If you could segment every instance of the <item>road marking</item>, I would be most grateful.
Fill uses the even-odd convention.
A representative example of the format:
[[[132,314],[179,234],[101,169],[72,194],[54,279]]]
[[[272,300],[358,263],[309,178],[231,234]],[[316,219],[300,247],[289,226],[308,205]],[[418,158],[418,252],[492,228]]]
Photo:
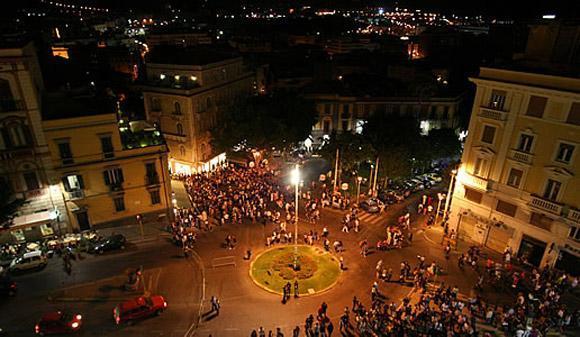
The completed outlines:
[[[201,322],[203,308],[203,304],[205,300],[206,296],[206,282],[205,269],[203,261],[199,255],[196,251],[192,251],[192,257],[198,260],[201,269],[202,281],[202,294],[199,306],[198,315],[198,319],[191,324],[184,335],[184,337],[190,337],[195,335],[196,329],[200,324]]]

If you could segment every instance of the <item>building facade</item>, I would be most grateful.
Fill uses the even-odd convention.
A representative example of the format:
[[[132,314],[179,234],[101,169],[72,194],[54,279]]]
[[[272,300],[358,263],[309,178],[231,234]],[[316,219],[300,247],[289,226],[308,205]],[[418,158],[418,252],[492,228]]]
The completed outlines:
[[[58,181],[72,228],[82,231],[113,223],[135,223],[135,217],[139,214],[150,220],[171,216],[169,212],[172,206],[170,180],[168,171],[167,150],[160,133],[143,122],[118,121],[116,113],[79,113],[75,115],[48,115],[42,123],[50,151],[55,177]]]
[[[175,173],[191,173],[211,170],[225,161],[225,154],[215,152],[211,145],[211,130],[219,124],[224,109],[240,103],[253,93],[254,75],[245,69],[241,57],[221,54],[202,54],[198,51],[179,49],[175,51],[182,54],[180,60],[175,62],[163,57],[147,63],[147,82],[140,87],[143,92],[146,116],[149,121],[157,124],[161,129],[170,151],[169,157],[171,171]]]
[[[432,129],[447,128],[455,128],[459,126],[458,114],[460,106],[463,100],[463,95],[452,97],[432,97],[421,99],[414,97],[351,97],[332,94],[314,94],[306,97],[315,102],[318,118],[316,123],[313,127],[312,134],[315,142],[323,137],[334,132],[362,132],[363,125],[370,115],[377,113],[396,114],[403,116],[412,116],[418,120],[423,134]]]
[[[536,266],[549,264],[577,274],[580,254],[580,106],[580,79],[504,69],[481,68],[479,77],[471,79],[477,89],[461,166],[458,172],[453,195],[450,226],[457,229],[460,239],[469,239],[500,252],[509,247],[515,255]]]
[[[55,182],[50,179],[51,164],[49,150],[41,127],[41,95],[43,88],[43,82],[34,47],[31,43],[26,44],[16,43],[12,45],[0,47],[0,188],[10,191],[12,201],[19,199],[25,201],[17,210],[9,226],[11,234],[21,241],[27,239],[38,239],[52,234],[66,228],[66,213],[62,212],[63,208],[62,199]],[[3,239],[9,237],[2,235]]]

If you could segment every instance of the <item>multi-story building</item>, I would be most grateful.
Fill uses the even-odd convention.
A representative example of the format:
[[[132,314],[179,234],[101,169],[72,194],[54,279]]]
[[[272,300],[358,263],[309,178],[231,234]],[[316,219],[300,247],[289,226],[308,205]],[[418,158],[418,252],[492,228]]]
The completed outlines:
[[[50,152],[55,175],[59,181],[72,229],[87,230],[96,226],[114,223],[135,223],[136,215],[141,214],[144,219],[155,219],[159,216],[166,216],[171,208],[171,191],[167,158],[167,149],[160,132],[143,121],[128,122],[117,117],[116,104],[109,99],[98,99],[92,96],[81,96],[69,97],[63,94],[46,96],[45,100],[42,125]]]
[[[10,191],[10,203],[20,198],[24,202],[16,211],[12,220],[9,224],[9,230],[0,235],[8,240],[13,240],[7,236],[12,234],[19,240],[42,238],[59,231],[61,226],[65,229],[66,215],[57,211],[63,207],[62,198],[55,182],[50,179],[51,164],[49,150],[41,127],[41,93],[43,89],[43,82],[34,47],[31,43],[23,43],[17,40],[0,43],[0,187],[5,191]]]
[[[466,143],[453,194],[450,226],[458,230],[460,239],[469,239],[501,252],[508,247],[518,256],[537,266],[549,264],[577,274],[580,252],[580,79],[533,70],[522,71],[517,68],[481,68],[479,76],[471,80],[477,87]]]
[[[377,113],[396,114],[403,116],[413,116],[419,121],[422,132],[427,134],[430,129],[449,128],[455,128],[459,126],[458,113],[463,100],[463,94],[447,97],[430,97],[426,98],[414,97],[384,97],[352,96],[333,94],[308,94],[306,98],[314,101],[318,115],[317,122],[313,127],[312,134],[315,143],[323,137],[334,132],[362,132],[363,125],[370,115]]]
[[[170,151],[170,166],[173,173],[189,173],[210,170],[225,160],[225,154],[215,153],[211,145],[211,129],[218,125],[224,109],[240,102],[253,93],[254,75],[245,69],[242,58],[228,52],[199,48],[180,48],[158,47],[152,50],[147,63],[147,81],[139,87],[143,92],[146,116],[148,120],[160,126]]]

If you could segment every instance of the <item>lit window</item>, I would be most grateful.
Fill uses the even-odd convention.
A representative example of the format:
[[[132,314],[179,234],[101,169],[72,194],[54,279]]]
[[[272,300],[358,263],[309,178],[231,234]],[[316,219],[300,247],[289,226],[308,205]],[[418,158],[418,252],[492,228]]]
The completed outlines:
[[[166,77],[166,75],[164,74],[160,74],[159,76],[160,80],[164,80]]]

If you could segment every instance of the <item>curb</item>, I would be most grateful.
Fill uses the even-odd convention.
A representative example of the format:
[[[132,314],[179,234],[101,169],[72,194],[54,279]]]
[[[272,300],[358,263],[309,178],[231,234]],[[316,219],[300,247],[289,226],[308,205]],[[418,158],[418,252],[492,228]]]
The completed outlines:
[[[266,287],[260,283],[253,277],[252,272],[252,268],[255,262],[260,256],[269,251],[280,248],[280,247],[275,246],[264,250],[258,254],[256,256],[250,263],[248,273],[250,278],[256,286],[272,294],[283,295],[283,292],[278,292]],[[339,268],[340,272],[338,276],[335,281],[325,288],[321,290],[311,294],[308,293],[302,294],[298,297],[307,297],[319,295],[324,293],[328,291],[338,284],[338,282],[344,272],[344,271]],[[301,245],[299,246],[314,247],[309,245]],[[334,255],[328,252],[324,252],[334,257]]]
[[[80,297],[71,297],[53,298],[49,296],[47,299],[50,302],[112,302],[112,301],[116,302],[120,302],[134,298],[143,295],[141,294],[135,294],[135,296],[117,297],[104,298],[96,297],[88,297],[84,298]]]

